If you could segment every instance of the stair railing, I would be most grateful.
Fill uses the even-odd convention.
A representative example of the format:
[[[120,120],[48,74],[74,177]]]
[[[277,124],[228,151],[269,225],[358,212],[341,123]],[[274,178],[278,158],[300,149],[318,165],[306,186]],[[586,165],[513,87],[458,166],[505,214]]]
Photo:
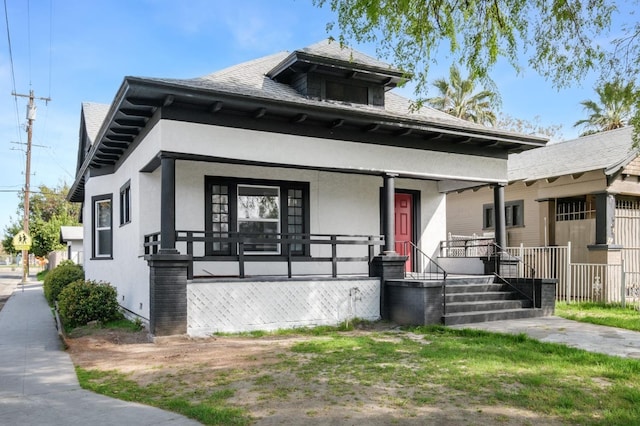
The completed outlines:
[[[488,255],[493,257],[494,263],[494,275],[499,281],[513,289],[531,302],[532,308],[536,308],[536,300],[535,277],[536,272],[534,267],[528,264],[518,257],[510,254],[505,249],[494,242],[491,244],[492,250]],[[504,264],[503,260],[515,261],[517,262],[516,273],[515,277],[510,278],[522,279],[526,284],[527,279],[531,279],[531,295],[529,295],[518,287],[513,285],[501,272],[501,268]],[[508,259],[503,259],[503,256],[508,257]],[[521,277],[519,271],[523,271]]]
[[[402,254],[410,256],[408,261],[413,261],[414,268],[416,271],[409,272],[405,270],[405,278],[421,280],[440,280],[442,284],[443,310],[443,315],[446,314],[446,286],[447,272],[438,263],[425,253],[416,245],[410,241],[403,241],[401,242],[396,242],[403,244],[403,252]]]

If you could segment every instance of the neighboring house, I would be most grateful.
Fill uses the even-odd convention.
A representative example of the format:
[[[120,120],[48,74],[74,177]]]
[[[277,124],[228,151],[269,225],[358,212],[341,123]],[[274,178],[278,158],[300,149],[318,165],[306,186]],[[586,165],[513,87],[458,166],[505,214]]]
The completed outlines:
[[[640,246],[640,162],[637,150],[632,147],[632,126],[553,144],[509,156],[508,166],[509,183],[505,190],[505,214],[509,247],[523,245],[529,247],[562,246],[572,243],[572,262],[619,264],[621,256],[625,257],[627,269],[640,272],[638,258]],[[493,192],[487,187],[447,194],[447,231],[455,235],[480,235],[493,232]]]
[[[79,265],[83,264],[83,226],[61,226],[60,233],[60,242],[67,245],[66,254],[66,259],[70,260]]]
[[[87,278],[106,281],[117,287],[119,303],[133,316],[148,320],[152,334],[186,333],[202,336],[217,331],[236,331],[337,323],[353,316],[378,320],[384,307],[379,265],[401,261],[400,267],[416,271],[422,262],[412,250],[404,267],[406,240],[432,256],[446,236],[445,192],[454,189],[507,182],[507,154],[545,145],[545,139],[486,128],[429,108],[412,111],[411,102],[390,90],[403,80],[403,73],[380,61],[327,41],[290,53],[278,53],[192,80],[126,77],[111,105],[82,104],[77,176],[68,199],[83,203],[85,268]]]

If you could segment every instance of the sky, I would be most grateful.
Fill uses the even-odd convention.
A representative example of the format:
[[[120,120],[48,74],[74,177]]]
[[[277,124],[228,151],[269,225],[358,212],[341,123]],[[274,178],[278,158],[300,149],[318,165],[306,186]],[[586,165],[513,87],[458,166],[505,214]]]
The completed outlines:
[[[198,77],[239,63],[282,51],[292,51],[328,38],[326,25],[336,17],[327,7],[321,9],[312,5],[311,0],[88,0],[3,0],[6,12],[0,30],[0,234],[11,222],[22,221],[22,213],[18,213],[19,195],[25,184],[26,107],[28,98],[12,96],[12,92],[28,95],[32,89],[36,98],[51,98],[49,102],[36,99],[37,113],[33,128],[30,187],[33,191],[43,184],[52,187],[73,182],[75,176],[81,102],[111,103],[125,76],[180,78]],[[502,111],[514,117],[534,121],[538,116],[541,126],[562,125],[561,134],[564,139],[576,138],[579,132],[572,124],[585,117],[579,101],[595,98],[593,78],[559,91],[533,71],[525,69],[520,75],[508,66],[499,66],[491,74],[502,96]],[[431,80],[447,76],[450,63],[443,59],[430,68]],[[354,48],[376,57],[375,46],[352,44]],[[400,93],[413,98],[412,89],[404,88]]]

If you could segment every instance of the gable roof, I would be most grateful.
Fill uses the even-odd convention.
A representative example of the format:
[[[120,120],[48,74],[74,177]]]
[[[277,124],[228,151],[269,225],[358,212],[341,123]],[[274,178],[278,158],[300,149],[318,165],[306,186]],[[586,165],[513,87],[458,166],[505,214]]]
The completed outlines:
[[[632,147],[632,139],[633,127],[629,126],[618,129],[594,134],[563,142],[556,143],[517,154],[510,154],[508,162],[508,178],[510,182],[517,181],[532,181],[602,169],[606,175],[612,175],[622,168],[638,155],[638,151]]]
[[[338,127],[349,130],[350,137],[370,143],[375,139],[384,144],[421,149],[431,149],[447,152],[463,152],[475,155],[506,157],[507,153],[544,146],[546,138],[493,129],[454,117],[429,107],[414,110],[411,101],[389,91],[385,91],[385,106],[366,105],[320,99],[304,96],[289,85],[270,79],[267,74],[288,60],[290,54],[282,52],[237,65],[198,78],[180,79],[125,77],[111,105],[107,108],[90,103],[85,115],[104,116],[91,148],[78,167],[76,179],[69,193],[69,200],[80,202],[83,198],[85,174],[88,168],[114,167],[157,111],[175,104],[205,114],[228,114],[238,117],[293,123],[286,131],[297,134],[323,131],[323,137],[338,139],[330,130]],[[351,66],[356,74],[362,70],[374,72],[376,79],[386,73],[393,79],[397,72],[386,64],[333,42],[325,41],[294,52],[299,56],[303,53],[318,58],[324,54],[342,67]],[[331,61],[325,60],[323,65],[331,66]]]
[[[82,114],[86,131],[91,145],[94,143],[100,129],[109,110],[109,105],[105,104],[89,102],[82,102]]]

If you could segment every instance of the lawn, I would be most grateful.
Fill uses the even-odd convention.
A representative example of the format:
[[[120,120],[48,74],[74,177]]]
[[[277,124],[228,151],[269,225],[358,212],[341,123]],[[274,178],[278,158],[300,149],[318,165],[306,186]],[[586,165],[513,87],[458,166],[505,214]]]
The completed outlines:
[[[204,424],[276,424],[280,423],[385,424],[421,424],[532,425],[536,424],[633,425],[640,419],[640,362],[583,351],[556,344],[538,342],[523,335],[512,336],[471,330],[456,330],[443,327],[418,327],[409,329],[342,331],[327,329],[299,334],[252,336],[220,336],[198,342],[111,347],[100,343],[88,362],[72,352],[81,386],[103,394],[156,406],[184,414]]]
[[[602,325],[626,329],[634,331],[640,331],[640,313],[635,306],[631,305],[624,307],[618,304],[607,304],[591,302],[575,303],[558,302],[556,305],[556,315],[564,318],[593,324]]]

